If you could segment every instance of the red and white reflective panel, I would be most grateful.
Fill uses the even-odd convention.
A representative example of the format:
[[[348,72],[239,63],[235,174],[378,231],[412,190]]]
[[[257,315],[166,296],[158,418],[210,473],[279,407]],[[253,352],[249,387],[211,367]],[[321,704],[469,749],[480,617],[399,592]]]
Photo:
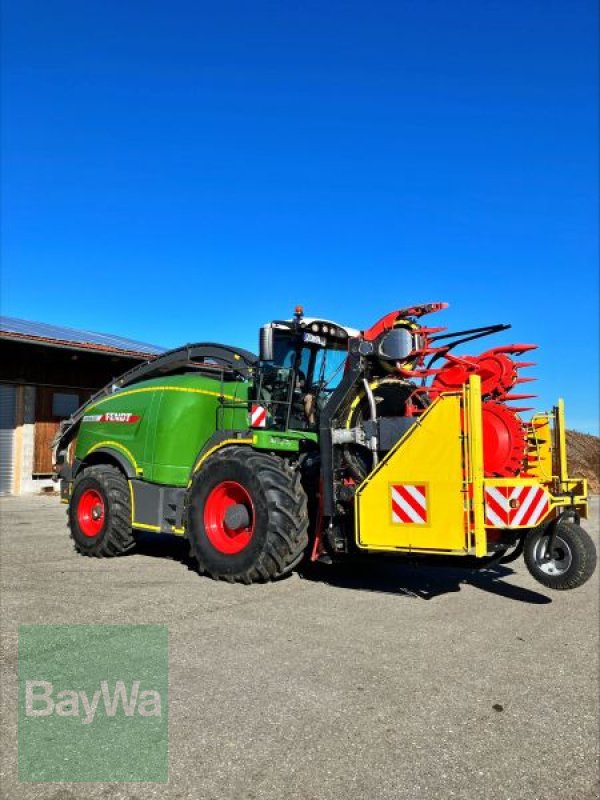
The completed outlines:
[[[407,484],[391,485],[391,505],[392,523],[398,523],[427,524],[428,520],[427,497],[426,485]]]
[[[262,428],[266,427],[267,411],[265,407],[258,405],[252,405],[251,410],[251,427],[258,428]]]
[[[534,526],[546,516],[549,510],[549,497],[546,491],[540,486],[485,486],[485,517],[486,525],[490,527],[503,527]]]

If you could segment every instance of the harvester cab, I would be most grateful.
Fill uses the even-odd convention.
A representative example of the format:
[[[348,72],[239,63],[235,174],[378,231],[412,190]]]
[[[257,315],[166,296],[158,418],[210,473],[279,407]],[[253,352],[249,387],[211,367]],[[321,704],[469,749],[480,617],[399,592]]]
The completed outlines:
[[[63,499],[68,503],[71,534],[79,553],[96,556],[118,555],[134,547],[137,529],[186,535],[201,572],[230,581],[251,582],[281,577],[303,561],[328,561],[364,553],[443,561],[464,555],[472,568],[510,562],[523,554],[530,573],[548,588],[569,589],[583,584],[594,571],[597,552],[579,522],[588,515],[586,480],[568,475],[563,404],[525,419],[533,396],[518,389],[533,379],[522,372],[534,364],[522,359],[535,346],[520,344],[492,348],[476,355],[463,355],[458,349],[511,326],[499,324],[454,332],[424,324],[422,317],[446,308],[446,303],[430,303],[394,310],[364,331],[305,315],[299,306],[290,320],[274,320],[260,329],[260,355],[214,343],[187,345],[133,369],[100,391],[61,428],[55,443]]]
[[[274,321],[262,327],[260,333],[260,359],[255,378],[253,397],[254,407],[251,413],[254,427],[272,428],[278,430],[315,430],[320,411],[341,379],[347,360],[349,337],[359,336],[359,331],[324,320],[303,317],[302,307],[297,306],[293,320]]]

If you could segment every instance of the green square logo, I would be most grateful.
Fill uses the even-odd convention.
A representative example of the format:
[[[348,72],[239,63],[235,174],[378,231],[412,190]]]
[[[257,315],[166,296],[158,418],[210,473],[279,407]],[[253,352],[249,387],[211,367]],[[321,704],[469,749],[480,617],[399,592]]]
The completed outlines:
[[[168,778],[168,632],[166,626],[144,625],[26,625],[19,628],[19,779],[26,782],[52,782],[133,781],[166,782]]]

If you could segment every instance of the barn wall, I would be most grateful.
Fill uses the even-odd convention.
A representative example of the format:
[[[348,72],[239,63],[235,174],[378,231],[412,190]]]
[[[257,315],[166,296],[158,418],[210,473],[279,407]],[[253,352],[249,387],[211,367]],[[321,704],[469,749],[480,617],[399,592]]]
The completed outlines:
[[[63,393],[78,393],[82,401],[115,378],[139,363],[141,359],[101,353],[87,352],[66,347],[55,347],[20,341],[12,341],[0,338],[0,492],[7,494],[27,494],[55,486],[48,474],[50,470],[50,458],[45,459],[44,471],[36,474],[40,464],[40,446],[48,450],[49,426],[58,426],[58,418],[49,415],[48,408],[53,390]]]

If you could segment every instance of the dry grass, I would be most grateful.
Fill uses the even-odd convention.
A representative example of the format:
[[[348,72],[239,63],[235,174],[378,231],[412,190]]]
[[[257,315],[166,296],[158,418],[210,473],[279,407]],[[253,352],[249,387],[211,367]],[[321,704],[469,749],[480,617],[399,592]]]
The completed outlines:
[[[600,493],[600,438],[596,436],[567,430],[567,461],[570,475],[574,477],[584,477],[588,479],[590,493],[596,494]]]

